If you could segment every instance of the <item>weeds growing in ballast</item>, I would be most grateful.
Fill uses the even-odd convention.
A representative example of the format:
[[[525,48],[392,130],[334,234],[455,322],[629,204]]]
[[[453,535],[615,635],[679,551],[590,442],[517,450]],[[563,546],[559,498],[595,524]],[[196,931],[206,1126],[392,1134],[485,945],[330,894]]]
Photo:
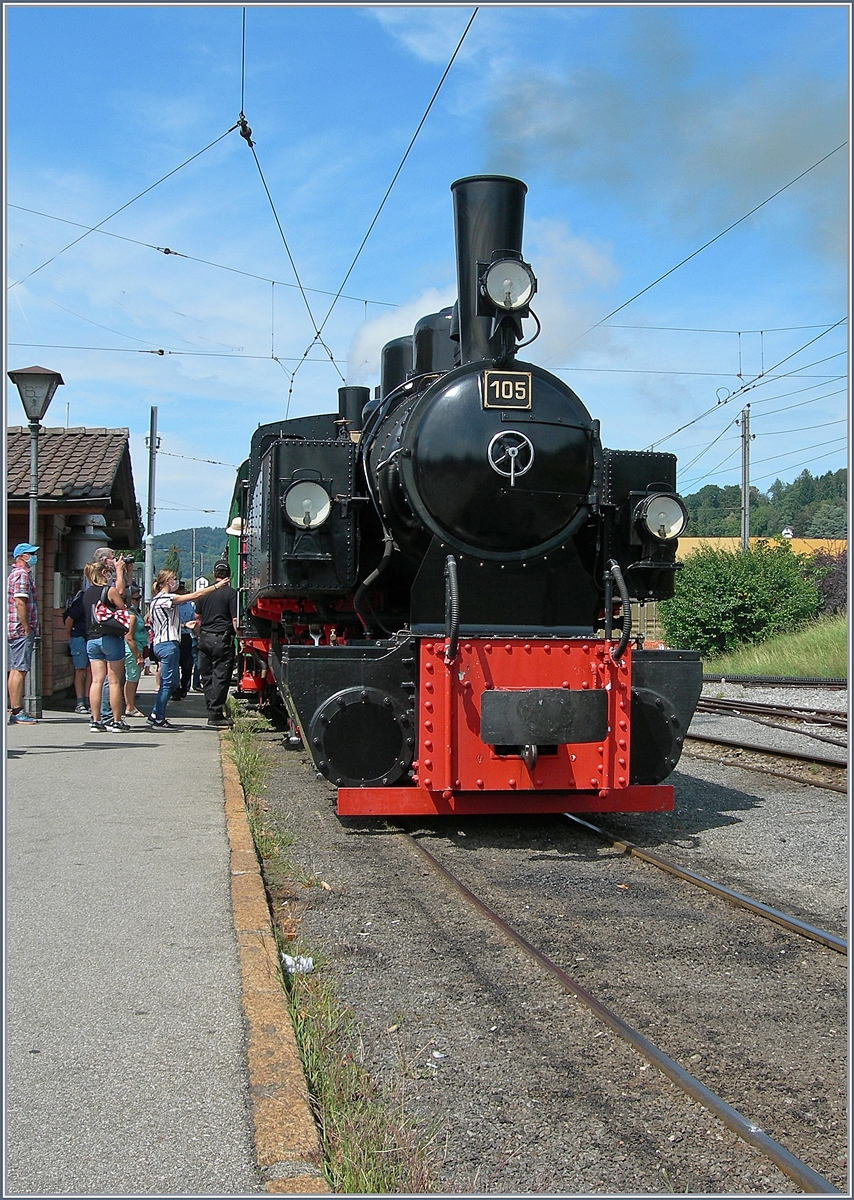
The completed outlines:
[[[271,725],[261,714],[242,714],[237,702],[230,698],[227,711],[234,722],[226,735],[243,789],[250,828],[261,864],[278,949],[296,958],[311,957],[316,965],[310,974],[283,974],[282,979],[323,1150],[325,1178],[334,1193],[422,1193],[432,1191],[428,1151],[431,1139],[404,1110],[404,1088],[407,1072],[402,1070],[396,1085],[380,1084],[363,1066],[361,1037],[354,1014],[341,1002],[324,965],[322,953],[296,942],[300,893],[313,886],[330,886],[304,870],[286,854],[296,839],[276,826],[263,797],[272,763],[271,752],[255,735]]]

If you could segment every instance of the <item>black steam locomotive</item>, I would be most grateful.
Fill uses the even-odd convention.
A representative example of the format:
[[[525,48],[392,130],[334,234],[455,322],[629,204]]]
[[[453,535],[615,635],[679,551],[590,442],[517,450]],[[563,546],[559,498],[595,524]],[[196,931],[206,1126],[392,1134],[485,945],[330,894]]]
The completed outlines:
[[[480,176],[453,183],[459,299],[454,307],[419,319],[412,335],[391,340],[383,349],[379,388],[340,387],[338,411],[259,426],[237,482],[231,516],[239,518],[240,684],[243,693],[278,691],[320,774],[338,786],[338,813],[377,815],[670,809],[674,792],[661,784],[676,764],[701,688],[701,663],[691,651],[647,650],[631,634],[631,602],[667,598],[673,591],[677,539],[687,520],[676,490],[676,460],[670,454],[605,450],[597,422],[563,380],[516,356],[537,284],[521,254],[525,183],[508,177]]]

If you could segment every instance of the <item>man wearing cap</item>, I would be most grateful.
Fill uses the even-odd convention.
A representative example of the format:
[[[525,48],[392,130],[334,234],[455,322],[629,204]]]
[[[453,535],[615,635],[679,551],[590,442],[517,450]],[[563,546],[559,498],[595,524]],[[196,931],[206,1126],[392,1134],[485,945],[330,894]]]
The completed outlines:
[[[224,709],[235,658],[234,637],[237,627],[237,592],[229,585],[201,597],[196,603],[197,611],[201,623],[198,636],[199,669],[209,714],[208,724],[216,726],[227,724]],[[218,561],[214,568],[214,580],[229,580],[231,573],[227,562]]]
[[[9,670],[7,683],[9,703],[9,724],[36,724],[35,718],[23,711],[24,680],[31,668],[34,642],[40,633],[37,596],[32,571],[36,566],[39,547],[28,543],[20,543],[14,548],[12,566],[7,583],[7,641]]]

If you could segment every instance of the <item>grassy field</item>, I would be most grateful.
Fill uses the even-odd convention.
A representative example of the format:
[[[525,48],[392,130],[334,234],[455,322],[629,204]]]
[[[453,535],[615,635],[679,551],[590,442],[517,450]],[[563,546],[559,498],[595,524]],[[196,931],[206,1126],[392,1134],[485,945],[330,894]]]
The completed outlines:
[[[750,645],[720,657],[705,659],[703,664],[705,672],[713,674],[840,678],[847,678],[848,648],[847,613],[814,622],[789,635],[780,635],[755,645]]]

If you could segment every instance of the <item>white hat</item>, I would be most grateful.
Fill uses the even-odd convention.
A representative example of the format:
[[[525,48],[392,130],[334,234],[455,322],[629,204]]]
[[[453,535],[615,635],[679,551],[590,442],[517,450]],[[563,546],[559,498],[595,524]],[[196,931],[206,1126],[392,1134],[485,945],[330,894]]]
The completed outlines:
[[[195,591],[209,586],[209,581],[206,577],[202,576],[195,581]]]
[[[237,536],[241,535],[243,527],[242,517],[235,516],[230,524],[225,531],[227,535]]]

